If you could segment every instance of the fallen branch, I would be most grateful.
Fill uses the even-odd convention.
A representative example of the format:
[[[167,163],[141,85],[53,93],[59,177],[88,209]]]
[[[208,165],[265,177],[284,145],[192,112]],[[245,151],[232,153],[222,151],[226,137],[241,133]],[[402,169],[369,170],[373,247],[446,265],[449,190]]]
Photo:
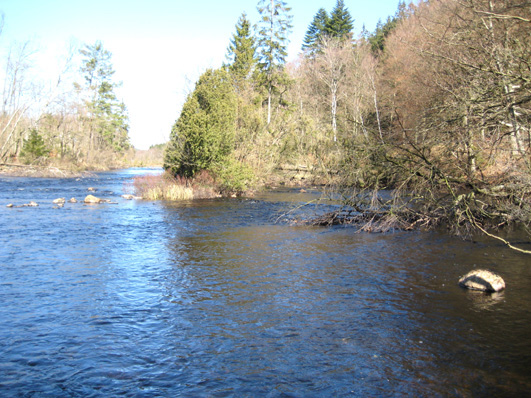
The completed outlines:
[[[519,248],[513,245],[508,241],[502,238],[487,231],[479,225],[477,224],[475,220],[471,220],[476,228],[477,228],[483,233],[488,236],[492,238],[500,241],[506,245],[511,249],[525,254],[531,254],[531,251]]]

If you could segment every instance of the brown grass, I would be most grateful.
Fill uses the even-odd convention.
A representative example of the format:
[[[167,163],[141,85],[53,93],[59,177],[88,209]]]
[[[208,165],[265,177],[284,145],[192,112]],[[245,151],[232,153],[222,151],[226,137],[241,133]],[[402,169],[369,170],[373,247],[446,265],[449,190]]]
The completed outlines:
[[[167,200],[172,201],[197,199],[218,197],[219,195],[214,186],[210,184],[211,181],[204,175],[200,175],[193,180],[180,177],[174,177],[166,173],[158,175],[151,175],[136,177],[133,183],[135,194],[147,200]]]

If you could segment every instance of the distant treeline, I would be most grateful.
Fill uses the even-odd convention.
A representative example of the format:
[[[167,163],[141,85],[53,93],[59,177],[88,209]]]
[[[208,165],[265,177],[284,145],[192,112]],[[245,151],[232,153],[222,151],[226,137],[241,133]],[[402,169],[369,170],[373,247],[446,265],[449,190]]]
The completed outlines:
[[[76,165],[82,167],[107,167],[123,159],[126,152],[131,149],[128,133],[128,116],[124,103],[119,101],[115,93],[117,83],[113,81],[113,70],[110,52],[104,49],[101,41],[91,45],[85,45],[79,50],[71,48],[64,60],[64,67],[53,84],[38,82],[32,74],[34,68],[32,57],[36,51],[30,41],[19,45],[13,45],[5,62],[5,70],[0,117],[0,163],[11,162],[18,159],[26,163]],[[81,67],[76,71],[74,65],[80,63]]]

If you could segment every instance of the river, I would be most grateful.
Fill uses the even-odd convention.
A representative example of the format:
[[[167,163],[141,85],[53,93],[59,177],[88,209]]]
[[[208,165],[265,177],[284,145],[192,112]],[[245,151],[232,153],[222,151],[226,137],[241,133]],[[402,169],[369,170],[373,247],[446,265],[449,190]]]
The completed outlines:
[[[216,199],[191,202],[154,202],[122,199],[119,195],[129,192],[133,176],[158,172],[144,168],[100,173],[83,179],[43,179],[0,177],[0,397],[230,397],[327,397],[331,396],[462,397],[523,396],[531,391],[531,257],[511,251],[495,241],[464,241],[442,233],[400,232],[381,234],[356,233],[353,227],[303,227],[277,221],[279,215],[291,210],[317,212],[320,208],[293,209],[319,195],[318,191],[276,190],[248,199]],[[479,266],[502,274],[508,289],[493,296],[464,290],[456,284],[460,276]],[[115,204],[86,205],[70,202],[55,210],[51,200],[59,197],[83,199],[89,186],[97,188],[96,196],[111,199]],[[19,205],[35,200],[39,207],[6,208],[7,204]]]

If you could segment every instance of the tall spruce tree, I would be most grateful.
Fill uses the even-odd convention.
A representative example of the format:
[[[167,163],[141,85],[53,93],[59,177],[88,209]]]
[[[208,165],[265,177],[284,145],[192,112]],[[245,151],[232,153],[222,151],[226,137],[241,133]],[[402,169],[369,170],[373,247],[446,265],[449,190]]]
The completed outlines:
[[[236,81],[249,80],[255,71],[257,62],[256,55],[256,43],[251,31],[251,24],[244,12],[240,17],[236,25],[236,31],[234,34],[227,51],[227,60],[228,64],[226,66],[233,77]]]
[[[292,28],[292,15],[290,14],[291,8],[287,6],[286,2],[282,0],[260,0],[257,8],[260,15],[260,21],[258,25],[258,41],[259,65],[263,75],[268,97],[267,98],[267,123],[269,126],[271,119],[271,104],[275,83],[275,74],[283,69],[287,55],[288,36]]]
[[[342,39],[346,37],[350,37],[354,26],[353,25],[354,22],[348,10],[345,5],[343,0],[337,0],[336,5],[332,11],[326,27],[326,31],[328,36]]]
[[[322,40],[327,31],[327,27],[329,23],[329,18],[328,14],[324,8],[320,8],[309,26],[303,41],[302,50],[306,53],[310,55],[315,55],[316,52],[318,52]]]

